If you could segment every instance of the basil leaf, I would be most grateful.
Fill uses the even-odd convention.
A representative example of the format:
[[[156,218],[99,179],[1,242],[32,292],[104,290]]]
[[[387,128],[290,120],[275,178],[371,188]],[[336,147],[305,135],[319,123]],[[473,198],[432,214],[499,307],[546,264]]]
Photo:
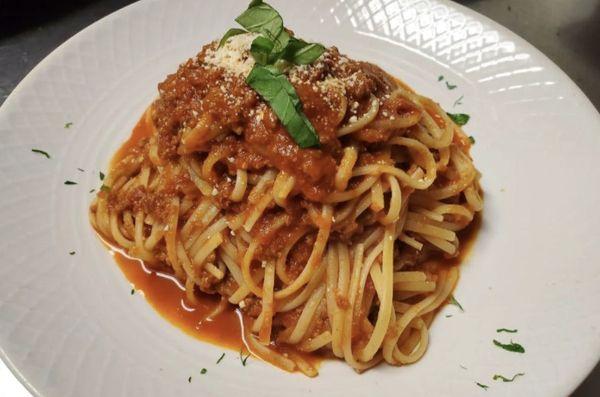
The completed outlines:
[[[306,46],[308,45],[308,43],[301,39],[295,38],[296,37],[291,37],[289,41],[289,43],[286,49],[286,51],[285,58],[289,60],[290,59],[292,58],[293,54],[300,50]]]
[[[306,148],[319,145],[319,138],[314,128],[303,112],[301,103],[294,88],[284,75],[275,75],[268,69],[256,64],[246,79],[246,83],[249,85],[268,103],[293,139],[302,148]]]
[[[278,60],[275,64],[265,65],[264,68],[274,75],[281,75],[287,67],[287,62],[280,60]]]
[[[458,113],[455,114],[451,113],[447,113],[447,114],[458,126],[462,126],[466,124],[469,121],[470,117],[468,114]]]
[[[284,29],[279,34],[275,39],[275,46],[272,50],[276,53],[283,54],[284,50],[286,49],[291,38],[290,34]]]
[[[249,5],[248,8],[248,9],[254,7],[258,5],[263,4],[263,1],[261,0],[252,0]]]
[[[268,63],[275,63],[278,59],[282,58],[286,51],[288,46],[288,44],[291,38],[289,34],[284,28],[274,41],[274,47]]]
[[[292,54],[290,61],[295,64],[300,65],[309,64],[313,62],[322,55],[325,49],[323,45],[316,43],[307,44],[307,45],[299,49]]]
[[[524,353],[525,353],[525,350],[522,345],[512,342],[512,339],[510,344],[504,344],[494,339],[493,342],[495,345],[503,349],[511,352]]]
[[[237,28],[230,28],[225,34],[222,38],[219,43],[218,48],[220,48],[226,43],[228,39],[234,36],[242,34],[247,33],[245,30]]]
[[[263,34],[266,37],[274,41],[281,33],[283,29],[283,20],[278,12],[268,4],[260,2],[260,4],[252,5],[255,2],[252,2],[250,7],[234,20],[249,31]]]
[[[268,63],[269,57],[274,46],[274,43],[270,40],[261,36],[257,36],[253,41],[251,45],[250,51],[253,57],[258,64],[264,65]]]

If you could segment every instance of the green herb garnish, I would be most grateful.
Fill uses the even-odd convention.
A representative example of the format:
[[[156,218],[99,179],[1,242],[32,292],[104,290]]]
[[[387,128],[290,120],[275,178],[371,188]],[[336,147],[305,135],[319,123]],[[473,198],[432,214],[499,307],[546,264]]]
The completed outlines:
[[[459,367],[463,369],[463,370],[467,370],[467,367],[463,366],[464,365],[459,364]]]
[[[453,295],[452,296],[451,294],[449,303],[456,306],[463,312],[464,312],[464,310],[462,306],[456,299]]]
[[[92,189],[88,192],[91,193],[95,192],[95,189]]]
[[[188,377],[188,383],[191,383],[192,377],[190,377],[192,376]]]
[[[218,48],[222,47],[227,41],[230,38],[234,36],[246,33],[248,32],[243,29],[235,28],[230,28],[225,34],[222,38],[219,43]]]
[[[444,316],[447,318],[450,318],[454,316],[452,314],[448,314]]]
[[[501,328],[496,330],[497,333],[505,332],[510,333],[517,333],[518,331],[517,329],[513,329]]]
[[[501,380],[504,382],[513,382],[517,377],[526,375],[523,373],[517,373],[511,378],[507,378],[502,375],[496,374],[493,376],[493,380]]]
[[[103,184],[100,188],[100,189],[102,192],[106,192],[106,193],[110,192],[110,187],[106,185]]]
[[[315,61],[326,49],[319,43],[309,43],[291,36],[285,28],[280,14],[271,6],[261,0],[252,0],[245,11],[235,19],[246,30],[234,28],[228,30],[220,41],[219,47],[225,44],[230,37],[247,32],[251,32],[260,34],[252,42],[250,52],[255,60],[255,64],[246,81],[271,107],[285,128],[299,146],[305,148],[319,145],[319,138],[313,126],[303,112],[301,103],[294,88],[288,80],[282,73],[291,63],[299,65],[309,64]]]
[[[69,251],[69,255],[72,255],[70,256],[75,255],[76,252],[75,251],[71,251],[70,253]]]
[[[252,1],[247,9],[239,16],[235,20],[248,31],[258,33],[273,41],[280,35],[283,30],[283,21],[279,13],[271,6],[259,0],[260,1]]]
[[[464,97],[464,95],[462,95],[454,102],[453,107],[457,107],[455,106],[460,105],[462,104],[462,100]]]
[[[274,47],[274,42],[264,37],[258,36],[252,41],[250,51],[257,64],[264,65],[269,63],[271,53]]]
[[[306,148],[319,145],[319,138],[311,123],[302,111],[302,105],[293,87],[284,75],[277,75],[268,69],[256,64],[246,79],[246,81],[264,100],[268,102],[273,110],[292,137],[301,148]]]
[[[468,138],[471,144],[475,144],[476,142],[475,138],[473,136],[469,136]]]
[[[72,125],[73,127],[73,122],[69,122],[65,123],[64,127],[65,129],[69,129]]]
[[[486,390],[490,387],[489,386],[478,382],[475,382],[477,386],[478,386],[483,389]]]
[[[32,152],[37,153],[43,155],[49,159],[52,157],[46,152],[42,150],[38,149],[31,149]]]
[[[495,345],[508,351],[520,353],[525,353],[525,350],[521,344],[515,343],[511,340],[512,341],[508,344],[504,344],[494,339],[493,342]]]
[[[465,125],[469,121],[470,117],[469,115],[461,113],[454,113],[456,114],[451,113],[447,113],[447,114],[453,121],[455,123],[459,126],[461,126]]]
[[[441,81],[445,78],[443,77],[445,76],[441,75],[437,77],[439,78],[436,80]]]
[[[315,61],[325,50],[323,45],[316,43],[308,43],[302,40],[291,38],[288,47],[284,56],[286,60],[298,65],[309,64]]]
[[[73,181],[67,180],[63,183],[66,185],[75,185],[78,183]]]
[[[99,173],[99,177],[101,181],[103,181],[105,177],[105,174],[104,173],[100,171]]]
[[[457,86],[458,85],[450,84],[447,80],[446,83],[446,87],[450,90],[452,90],[456,88]]]
[[[246,366],[247,359],[249,358],[251,354],[249,352],[248,355],[244,357],[243,354],[243,349],[240,349],[239,357],[241,362],[243,366]]]
[[[134,295],[135,291],[135,289],[131,289],[131,290],[130,294],[133,295]]]
[[[206,368],[202,368],[200,372],[202,374],[206,374],[207,373],[207,369]]]
[[[225,353],[222,353],[222,354],[216,362],[216,364],[219,364],[225,356]]]
[[[85,172],[85,170],[81,168],[77,168],[77,170],[81,172]]]

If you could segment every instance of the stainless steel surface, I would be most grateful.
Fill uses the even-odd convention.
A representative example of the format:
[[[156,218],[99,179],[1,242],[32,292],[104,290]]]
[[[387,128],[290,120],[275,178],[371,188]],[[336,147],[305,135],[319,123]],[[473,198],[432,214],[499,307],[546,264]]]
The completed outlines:
[[[500,23],[527,40],[543,52],[558,65],[575,81],[596,107],[600,109],[600,6],[600,0],[463,0],[458,2]],[[77,0],[67,1],[21,0],[0,0],[0,105],[24,76],[40,61],[55,48],[74,34],[100,18],[130,3],[128,0]],[[600,365],[593,372],[573,395],[577,397],[600,395]],[[0,394],[13,395],[10,389],[2,389],[2,385],[11,384],[2,362],[0,364]]]

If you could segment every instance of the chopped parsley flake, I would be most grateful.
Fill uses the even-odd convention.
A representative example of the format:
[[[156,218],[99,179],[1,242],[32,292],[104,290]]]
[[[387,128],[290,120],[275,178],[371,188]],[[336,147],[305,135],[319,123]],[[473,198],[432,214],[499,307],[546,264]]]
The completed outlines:
[[[464,97],[464,95],[462,95],[454,102],[453,107],[455,107],[459,105],[462,105],[462,100]]]
[[[202,374],[206,374],[207,373],[207,369],[206,368],[202,368],[200,372]]]
[[[73,181],[67,180],[63,183],[66,185],[75,185],[78,183]]]
[[[92,189],[88,192],[91,193],[95,192],[95,189]]]
[[[42,150],[33,148],[35,149],[31,149],[32,152],[40,154],[50,159],[51,157],[48,153]]]
[[[110,187],[106,185],[102,185],[100,188],[100,189],[102,192],[106,192],[106,193],[110,192]]]
[[[453,90],[453,89],[457,88],[457,85],[451,84],[447,81],[446,82],[446,86],[449,90]]]
[[[447,113],[447,114],[451,120],[459,126],[462,126],[468,123],[470,117],[468,114],[460,113],[455,113],[457,114],[451,113]]]
[[[225,353],[222,353],[222,354],[216,362],[216,364],[218,364],[222,361],[225,356]]]
[[[505,350],[513,352],[521,353],[525,353],[525,350],[521,344],[515,343],[511,340],[512,341],[508,344],[504,344],[494,339],[493,341],[494,345],[495,345]]]
[[[135,291],[135,289],[131,289],[131,290],[130,294],[133,295],[134,295]]]
[[[244,357],[243,354],[243,349],[240,349],[240,353],[239,354],[240,360],[243,366],[246,366],[247,359],[249,358],[251,354],[249,352],[248,355]]]
[[[487,390],[489,387],[490,386],[477,382],[475,382],[477,386],[478,386],[483,389],[487,391]]]
[[[65,122],[64,128],[67,129],[71,128],[73,126],[73,122],[67,122],[66,124]]]
[[[474,137],[473,136],[469,136],[468,138],[471,144],[475,144],[475,142],[476,142]]]
[[[192,377],[190,377],[192,376],[188,377],[188,383],[191,383]]]
[[[445,78],[443,77],[445,76],[441,75],[439,76],[438,77],[438,81],[441,81]]]
[[[75,255],[76,252],[75,251],[71,251],[70,253],[69,251],[69,255],[72,255],[70,256]]]
[[[81,168],[77,168],[77,170],[81,172],[85,172],[85,170]]]
[[[497,333],[505,332],[510,333],[517,333],[518,331],[517,329],[513,329],[501,328],[496,330]]]
[[[463,366],[464,365],[459,364],[459,367],[464,370],[467,370],[467,367]]]
[[[493,376],[493,380],[501,380],[504,382],[513,382],[517,377],[526,375],[523,373],[517,373],[511,378],[504,377],[503,375],[496,374]]]
[[[105,177],[105,174],[104,173],[100,171],[99,173],[99,177],[101,181],[103,181]]]
[[[464,310],[462,306],[456,299],[453,295],[451,295],[449,303],[456,306],[463,312],[464,312]]]
[[[448,314],[444,316],[447,318],[450,318],[454,316],[452,314]]]

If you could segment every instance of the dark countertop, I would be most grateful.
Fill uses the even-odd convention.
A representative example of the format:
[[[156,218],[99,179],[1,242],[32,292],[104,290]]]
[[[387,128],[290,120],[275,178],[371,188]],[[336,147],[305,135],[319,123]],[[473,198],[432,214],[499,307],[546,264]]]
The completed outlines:
[[[502,24],[528,41],[542,51],[572,78],[598,109],[600,109],[600,16],[600,0],[462,0],[458,2]],[[54,49],[74,34],[104,16],[132,2],[127,0],[72,0],[68,1],[36,0],[0,0],[0,105],[24,76],[40,61]],[[593,372],[572,396],[578,397],[600,395],[600,365]]]

